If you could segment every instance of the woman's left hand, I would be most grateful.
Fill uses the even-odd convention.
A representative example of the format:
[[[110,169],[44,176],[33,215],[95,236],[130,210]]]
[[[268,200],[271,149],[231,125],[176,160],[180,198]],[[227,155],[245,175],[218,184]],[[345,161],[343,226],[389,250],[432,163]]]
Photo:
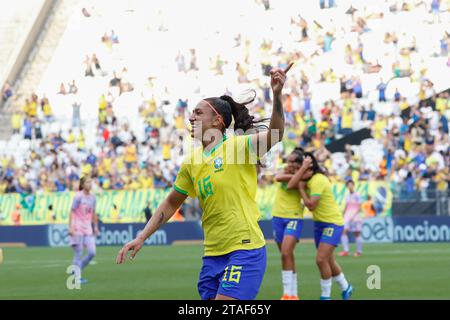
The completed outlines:
[[[295,63],[291,62],[286,69],[274,68],[270,71],[271,79],[271,84],[272,90],[274,95],[278,95],[282,93],[281,92],[285,82],[287,73],[293,65]]]

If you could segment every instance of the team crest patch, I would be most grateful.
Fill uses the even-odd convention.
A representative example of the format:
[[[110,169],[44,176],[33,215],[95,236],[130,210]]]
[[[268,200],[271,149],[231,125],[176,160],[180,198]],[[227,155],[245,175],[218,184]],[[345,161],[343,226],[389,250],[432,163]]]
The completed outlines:
[[[222,157],[219,157],[214,160],[214,168],[217,169],[213,172],[216,172],[223,171],[222,165],[223,167],[223,161]]]

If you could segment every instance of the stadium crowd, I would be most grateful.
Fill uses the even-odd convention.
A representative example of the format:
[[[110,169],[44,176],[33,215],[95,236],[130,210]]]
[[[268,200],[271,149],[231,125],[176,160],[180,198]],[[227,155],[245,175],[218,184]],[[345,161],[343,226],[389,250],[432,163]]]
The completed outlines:
[[[199,59],[199,49],[187,47],[179,49],[173,62],[181,79],[197,79],[200,72],[211,72],[219,77],[232,74],[236,83],[257,88],[257,97],[249,111],[261,118],[266,117],[271,107],[271,94],[267,76],[272,66],[284,67],[291,61],[296,61],[296,68],[289,77],[284,94],[286,133],[281,149],[283,156],[296,145],[315,151],[332,178],[339,181],[383,180],[393,182],[397,197],[429,196],[424,190],[448,191],[450,184],[450,141],[449,137],[450,99],[449,90],[441,93],[435,89],[436,79],[429,76],[427,66],[430,59],[446,59],[447,67],[441,74],[450,72],[450,30],[443,31],[432,54],[412,35],[394,29],[385,32],[376,55],[363,37],[374,32],[387,16],[396,18],[402,15],[421,18],[431,25],[441,23],[441,16],[449,17],[450,3],[443,1],[410,1],[385,1],[386,8],[369,6],[358,9],[330,1],[328,10],[324,0],[319,2],[323,11],[332,10],[349,18],[349,24],[327,23],[327,19],[313,18],[291,13],[288,29],[290,39],[305,49],[292,51],[280,42],[265,37],[258,42],[243,31],[233,35],[234,48],[239,54],[239,58],[217,55],[208,56],[207,62]],[[11,120],[14,135],[31,142],[33,146],[25,153],[21,162],[7,154],[0,154],[0,193],[18,192],[23,193],[76,190],[79,177],[88,175],[94,178],[93,190],[135,190],[141,188],[171,188],[180,164],[181,139],[171,133],[178,129],[187,129],[187,117],[195,101],[190,101],[187,96],[174,96],[170,83],[164,83],[157,75],[149,75],[145,86],[138,86],[129,75],[127,65],[118,70],[103,66],[101,55],[91,54],[86,56],[82,69],[85,78],[91,77],[109,88],[98,98],[95,143],[88,146],[79,101],[72,104],[72,127],[55,132],[50,129],[53,123],[58,121],[53,112],[51,99],[33,93],[24,100],[21,108],[14,110]],[[362,128],[370,128],[374,139],[382,146],[382,157],[374,164],[372,159],[367,160],[357,149],[347,146],[343,156],[345,160],[337,164],[325,146]],[[117,97],[137,90],[141,92],[142,99],[139,109],[139,118],[144,124],[144,132],[139,132],[115,115]],[[55,88],[59,95],[76,97],[83,94],[76,84],[84,79],[62,80],[59,88]],[[98,36],[98,40],[109,50],[122,45],[119,34],[113,30]],[[418,91],[415,97],[397,87],[393,83],[406,79]],[[339,94],[325,100],[314,99],[324,94],[324,88],[339,86]],[[273,170],[261,170],[261,184],[271,183]],[[264,12],[270,13],[270,1],[254,1],[254,7],[264,6]],[[1,94],[5,101],[13,95],[11,87],[5,84]],[[377,82],[369,88],[364,87],[366,76],[374,76]],[[341,68],[330,64],[321,68],[321,63],[328,59],[346,66]],[[170,25],[162,24],[157,32],[164,33]],[[346,36],[350,33],[356,35],[350,42]],[[281,165],[281,158],[275,161],[274,167]],[[95,15],[89,14],[84,19],[95,19]]]

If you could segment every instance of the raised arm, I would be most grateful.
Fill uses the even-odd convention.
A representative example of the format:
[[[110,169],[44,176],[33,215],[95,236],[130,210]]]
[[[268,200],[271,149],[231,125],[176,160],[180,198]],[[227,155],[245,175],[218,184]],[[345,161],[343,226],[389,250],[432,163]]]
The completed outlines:
[[[297,189],[305,172],[312,166],[312,160],[310,157],[306,157],[303,161],[301,166],[299,170],[295,173],[288,183],[287,188],[290,189]]]
[[[257,155],[261,157],[266,153],[277,143],[282,140],[284,133],[284,128],[285,124],[284,113],[282,102],[282,91],[286,78],[286,74],[294,63],[290,63],[286,69],[284,70],[277,68],[271,69],[271,84],[273,96],[273,105],[272,114],[270,120],[269,128],[267,131],[261,132],[251,136],[251,142],[253,149],[257,151]],[[278,129],[278,135],[273,131]],[[272,138],[272,132],[274,133]]]
[[[176,211],[181,205],[185,200],[187,196],[173,189],[169,194],[165,200],[160,204],[155,213],[148,222],[145,227],[143,231],[132,241],[126,244],[119,252],[116,259],[116,263],[119,264],[125,262],[128,252],[132,249],[131,258],[132,259],[136,256],[137,252],[141,249],[146,239],[149,237],[173,216]]]
[[[320,196],[311,195],[310,197],[306,191],[306,183],[302,181],[298,185],[298,189],[303,201],[304,205],[311,211],[312,211],[316,208],[319,203],[320,199]]]
[[[294,175],[293,174],[289,174],[284,172],[280,172],[275,175],[275,180],[278,182],[289,182]]]

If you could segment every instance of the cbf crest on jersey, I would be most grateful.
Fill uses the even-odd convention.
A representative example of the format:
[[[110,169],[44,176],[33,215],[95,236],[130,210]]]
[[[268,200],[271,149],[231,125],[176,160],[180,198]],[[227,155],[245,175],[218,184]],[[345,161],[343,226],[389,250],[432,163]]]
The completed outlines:
[[[214,159],[214,168],[217,170],[213,171],[216,173],[217,172],[223,171],[223,159],[222,157],[218,157]]]

